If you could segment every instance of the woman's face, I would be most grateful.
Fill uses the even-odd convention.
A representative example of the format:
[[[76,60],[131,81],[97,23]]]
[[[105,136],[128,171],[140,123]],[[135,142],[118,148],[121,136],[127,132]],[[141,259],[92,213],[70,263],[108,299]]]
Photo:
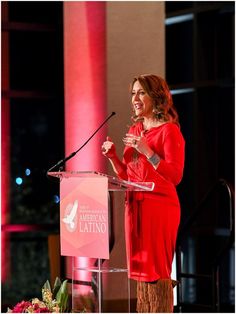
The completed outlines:
[[[136,116],[140,117],[144,117],[148,118],[153,117],[153,100],[147,93],[143,88],[139,81],[135,81],[132,91],[132,103],[135,113]]]

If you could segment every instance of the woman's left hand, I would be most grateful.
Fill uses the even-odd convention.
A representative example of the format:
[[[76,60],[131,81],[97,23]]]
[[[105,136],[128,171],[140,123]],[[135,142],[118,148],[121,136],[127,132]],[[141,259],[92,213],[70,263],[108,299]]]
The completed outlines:
[[[149,146],[146,139],[143,134],[143,131],[142,131],[140,136],[139,136],[132,134],[126,134],[126,137],[123,138],[123,141],[126,146],[132,147],[136,149],[139,153],[143,154],[148,158],[150,158],[153,154],[154,153],[152,149]]]

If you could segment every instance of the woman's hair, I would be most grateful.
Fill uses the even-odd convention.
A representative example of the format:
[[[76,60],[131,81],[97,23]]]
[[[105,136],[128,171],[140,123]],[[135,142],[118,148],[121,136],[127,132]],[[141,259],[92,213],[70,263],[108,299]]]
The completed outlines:
[[[133,86],[136,81],[140,83],[146,93],[154,100],[153,113],[155,118],[159,121],[164,122],[169,121],[174,123],[179,124],[178,114],[173,104],[173,100],[168,86],[165,80],[158,76],[150,74],[146,74],[135,77],[130,87],[132,93]],[[140,120],[140,118],[134,115],[132,118],[133,121],[136,122]]]

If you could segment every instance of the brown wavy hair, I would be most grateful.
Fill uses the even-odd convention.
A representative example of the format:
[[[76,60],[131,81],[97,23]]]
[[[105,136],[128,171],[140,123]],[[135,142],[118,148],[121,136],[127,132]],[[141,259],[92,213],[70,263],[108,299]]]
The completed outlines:
[[[179,124],[178,114],[173,104],[173,100],[167,82],[162,78],[158,76],[151,74],[144,74],[134,78],[130,86],[130,90],[132,93],[133,86],[136,81],[140,83],[144,90],[154,101],[153,114],[156,119],[161,122],[171,122],[176,123],[178,126]],[[142,120],[143,119],[136,116],[134,114],[131,119],[135,122]]]

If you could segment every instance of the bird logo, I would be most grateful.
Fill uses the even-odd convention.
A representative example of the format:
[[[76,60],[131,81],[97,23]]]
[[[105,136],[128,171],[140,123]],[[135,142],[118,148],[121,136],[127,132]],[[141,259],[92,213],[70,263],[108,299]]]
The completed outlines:
[[[66,225],[67,229],[71,232],[75,231],[77,224],[76,216],[78,208],[78,201],[76,200],[75,199],[74,204],[68,204],[65,211],[65,216],[62,220]]]

